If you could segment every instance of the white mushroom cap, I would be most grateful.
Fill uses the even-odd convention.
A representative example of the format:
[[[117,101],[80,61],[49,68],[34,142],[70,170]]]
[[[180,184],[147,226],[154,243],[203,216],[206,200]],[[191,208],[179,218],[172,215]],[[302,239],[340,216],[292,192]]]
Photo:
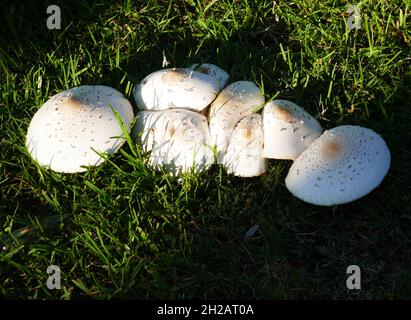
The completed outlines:
[[[201,64],[195,64],[190,67],[190,69],[203,73],[204,73],[214,78],[217,82],[219,86],[218,87],[219,91],[223,89],[226,85],[229,79],[229,75],[226,71],[219,67],[213,64],[205,63]]]
[[[288,189],[293,195],[306,202],[318,205],[328,206],[341,204],[353,201],[366,195],[379,185],[389,170],[390,164],[390,152],[381,136],[369,129],[357,126],[340,126],[327,131],[307,148],[295,161],[290,169],[285,181]]]
[[[264,104],[264,97],[258,87],[253,83],[249,81],[239,81],[229,85],[222,91],[220,93],[211,105],[209,113],[209,123],[212,142],[216,146],[218,154],[217,153],[218,163],[222,163],[223,158],[228,144],[229,139],[236,124],[243,118],[251,114],[258,107]]]
[[[267,160],[263,156],[263,125],[262,116],[259,114],[251,114],[242,119],[236,126],[230,138],[229,142],[223,162],[228,172],[241,177],[251,177],[263,174],[267,169]]]
[[[182,172],[189,172],[193,168],[195,174],[207,169],[214,163],[214,154],[212,148],[206,116],[188,110],[180,109],[171,109],[173,110],[155,111],[142,111],[138,113],[136,125],[133,130],[132,135],[142,147],[145,152],[151,152],[149,164],[156,169],[162,167],[168,172],[173,175],[177,175]]]
[[[187,68],[162,69],[145,77],[133,91],[134,98],[139,109],[152,111],[179,108],[188,109],[194,111],[200,111],[207,107],[215,98],[219,91],[220,84],[213,76]]]
[[[83,166],[97,166],[105,161],[97,152],[111,154],[115,153],[126,140],[118,138],[123,134],[121,128],[110,106],[118,113],[126,127],[130,129],[134,117],[131,104],[121,93],[110,87],[97,85],[99,86],[81,86],[70,89],[53,96],[36,112],[30,123],[26,139],[26,145],[30,154],[39,164],[47,167],[56,172],[70,173],[87,171]]]
[[[263,112],[264,134],[264,155],[266,158],[283,159],[289,159],[294,160],[316,139],[322,134],[322,128],[318,121],[311,116],[302,108],[291,101],[283,100],[273,100],[265,105]]]

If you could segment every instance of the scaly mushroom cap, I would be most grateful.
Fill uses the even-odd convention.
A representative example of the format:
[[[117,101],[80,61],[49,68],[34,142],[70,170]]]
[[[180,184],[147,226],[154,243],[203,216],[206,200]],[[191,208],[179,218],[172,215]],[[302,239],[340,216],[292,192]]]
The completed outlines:
[[[267,161],[263,156],[263,125],[262,116],[259,114],[252,114],[242,119],[236,126],[230,138],[226,153],[223,162],[228,172],[241,177],[251,177],[263,174],[267,169]]]
[[[264,97],[259,89],[254,83],[247,81],[239,81],[229,85],[222,91],[220,93],[211,105],[209,113],[209,122],[211,137],[213,144],[216,145],[217,152],[218,163],[222,163],[229,139],[236,124],[243,118],[253,113],[254,109],[264,104]]]
[[[216,80],[218,84],[218,89],[219,91],[223,89],[227,83],[229,79],[229,75],[226,71],[219,67],[215,65],[207,63],[202,63],[204,64],[195,64],[190,67],[190,69],[206,74],[210,76]]]
[[[133,90],[133,95],[137,105],[140,110],[147,110],[151,111],[162,110],[177,108],[181,108],[196,111],[200,111],[207,107],[215,98],[219,90],[219,82],[211,75],[186,68],[174,68],[172,69],[165,69],[157,71],[149,75],[141,81],[139,85]]]
[[[202,115],[188,110],[180,109],[171,109],[173,110],[155,111],[142,111],[138,113],[136,125],[132,131],[132,135],[141,146],[145,152],[150,152],[150,159],[149,164],[156,169],[163,167],[166,171],[175,176],[182,172],[189,172],[193,167],[195,174],[207,169],[214,163],[214,156],[206,117]]]
[[[319,123],[301,107],[290,101],[284,100],[273,100],[265,105],[263,113],[264,133],[264,155],[266,158],[283,159],[289,159],[294,160],[316,139],[321,135],[322,129]]]
[[[66,173],[82,172],[88,170],[82,166],[97,166],[105,161],[93,149],[101,153],[114,154],[125,141],[119,138],[122,134],[121,128],[110,106],[117,111],[126,127],[130,128],[134,117],[132,107],[128,100],[124,98],[122,94],[113,88],[105,86],[79,86],[62,92],[50,98],[34,115],[29,126],[26,138],[26,146],[30,154],[39,164],[47,167],[54,171]]]
[[[390,152],[381,136],[369,129],[357,126],[340,126],[327,131],[307,148],[295,161],[291,167],[285,181],[288,189],[293,195],[306,202],[318,205],[329,206],[351,202],[366,195],[378,186],[386,175],[390,166]]]

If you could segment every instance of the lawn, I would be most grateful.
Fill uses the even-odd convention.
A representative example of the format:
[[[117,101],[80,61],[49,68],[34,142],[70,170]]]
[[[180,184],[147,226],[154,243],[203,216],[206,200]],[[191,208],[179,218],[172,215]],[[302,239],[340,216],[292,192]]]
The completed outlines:
[[[297,0],[292,2],[263,0],[185,1],[7,1],[0,4],[0,278],[0,296],[10,298],[51,299],[131,298],[148,299],[162,298],[181,299],[411,299],[411,130],[410,3],[405,0],[361,1],[361,29],[348,29],[347,1],[321,1]],[[58,174],[37,166],[28,155],[24,142],[30,118],[50,96],[70,87],[88,84],[103,84],[116,88],[132,101],[131,91],[147,74],[162,68],[165,59],[174,68],[202,61],[216,64],[231,74],[230,81],[253,80],[262,90],[266,99],[280,98],[294,101],[318,118],[325,130],[345,123],[369,127],[382,135],[391,151],[391,169],[382,184],[366,197],[346,205],[321,207],[304,203],[290,194],[283,183],[292,161],[270,160],[268,173],[249,179],[234,177],[217,165],[201,175],[185,175],[178,179],[146,168],[147,156],[129,142],[103,165],[80,174]],[[58,265],[62,271],[61,290],[49,290],[46,285],[49,265]],[[46,9],[52,3],[61,8],[61,29],[48,30]],[[362,279],[360,290],[347,290],[348,265],[360,266]],[[245,238],[246,232],[257,224],[259,231],[250,238]]]

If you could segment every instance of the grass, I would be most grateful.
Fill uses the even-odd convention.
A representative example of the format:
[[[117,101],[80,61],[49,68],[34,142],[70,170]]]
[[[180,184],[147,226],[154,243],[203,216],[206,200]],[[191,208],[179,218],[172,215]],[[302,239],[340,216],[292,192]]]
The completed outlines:
[[[347,1],[245,1],[52,1],[62,9],[62,30],[47,30],[46,25],[48,2],[36,0],[27,2],[2,1],[0,7],[2,26],[0,33],[0,250],[0,296],[11,298],[50,299],[166,298],[315,299],[405,299],[411,297],[411,201],[409,182],[411,178],[411,131],[410,2],[398,0],[361,1],[359,5],[361,12],[361,30],[347,29]],[[53,94],[80,84],[104,84],[114,87],[131,99],[131,90],[144,76],[161,68],[165,57],[172,66],[184,66],[201,61],[217,64],[230,73],[231,81],[248,80],[257,82],[267,99],[282,98],[294,101],[319,118],[324,129],[347,123],[369,127],[381,134],[391,150],[392,166],[381,186],[365,197],[350,204],[326,208],[306,204],[290,195],[283,181],[292,162],[271,160],[267,174],[253,179],[231,177],[219,165],[199,176],[185,175],[180,181],[145,167],[147,157],[130,141],[104,165],[82,174],[58,174],[39,167],[31,160],[23,144],[32,114]],[[354,263],[362,269],[362,290],[346,289],[346,268]],[[59,265],[62,272],[62,290],[47,290],[47,266]],[[254,225],[260,226],[256,236],[246,240],[243,235]]]

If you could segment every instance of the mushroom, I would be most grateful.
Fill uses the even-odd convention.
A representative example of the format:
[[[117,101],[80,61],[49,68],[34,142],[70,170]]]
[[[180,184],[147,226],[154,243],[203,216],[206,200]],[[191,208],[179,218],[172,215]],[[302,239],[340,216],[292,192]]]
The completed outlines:
[[[358,126],[350,126],[340,126],[324,132],[322,136],[315,141],[297,158],[291,167],[285,181],[287,188],[293,195],[306,202],[318,205],[329,206],[351,202],[366,195],[378,186],[386,175],[390,166],[390,153],[386,144],[380,135],[369,129]]]
[[[251,114],[240,120],[233,131],[225,154],[223,162],[228,172],[241,177],[251,177],[260,175],[267,171],[267,160],[263,156],[263,125],[262,116],[259,114]]]
[[[220,85],[214,76],[186,68],[174,68],[172,69],[165,69],[157,71],[145,77],[133,91],[133,95],[137,105],[140,110],[146,110],[150,111],[163,110],[175,108],[181,108],[196,111],[200,111],[207,107],[215,98],[219,91]]]
[[[273,100],[265,105],[263,112],[264,136],[264,155],[266,158],[283,159],[289,159],[294,160],[316,139],[321,135],[322,131],[321,125],[301,107],[290,101],[284,100]]]
[[[97,166],[105,161],[97,152],[111,154],[115,153],[125,141],[119,138],[122,134],[122,130],[110,106],[118,113],[126,128],[130,129],[134,117],[131,104],[121,93],[110,87],[98,85],[99,86],[81,86],[69,89],[51,97],[34,115],[29,126],[26,139],[26,146],[30,154],[39,164],[47,167],[56,172],[70,173],[81,172],[88,170],[83,166]]]
[[[253,83],[249,81],[238,81],[229,85],[222,91],[220,93],[211,105],[209,113],[209,123],[212,142],[216,146],[218,163],[222,163],[229,139],[236,124],[243,118],[249,115],[255,111],[255,109],[264,104],[264,97],[258,87]]]
[[[209,75],[217,81],[218,85],[218,89],[219,91],[223,89],[227,83],[229,78],[229,74],[226,71],[219,67],[213,64],[205,63],[201,63],[203,64],[195,64],[190,67],[190,69]]]
[[[142,147],[143,151],[150,152],[149,164],[156,169],[163,167],[166,171],[175,176],[183,172],[189,172],[193,167],[195,174],[207,169],[213,164],[214,158],[208,126],[206,117],[198,113],[182,109],[172,109],[161,111],[142,111],[138,113],[136,124],[132,132],[132,136]]]

